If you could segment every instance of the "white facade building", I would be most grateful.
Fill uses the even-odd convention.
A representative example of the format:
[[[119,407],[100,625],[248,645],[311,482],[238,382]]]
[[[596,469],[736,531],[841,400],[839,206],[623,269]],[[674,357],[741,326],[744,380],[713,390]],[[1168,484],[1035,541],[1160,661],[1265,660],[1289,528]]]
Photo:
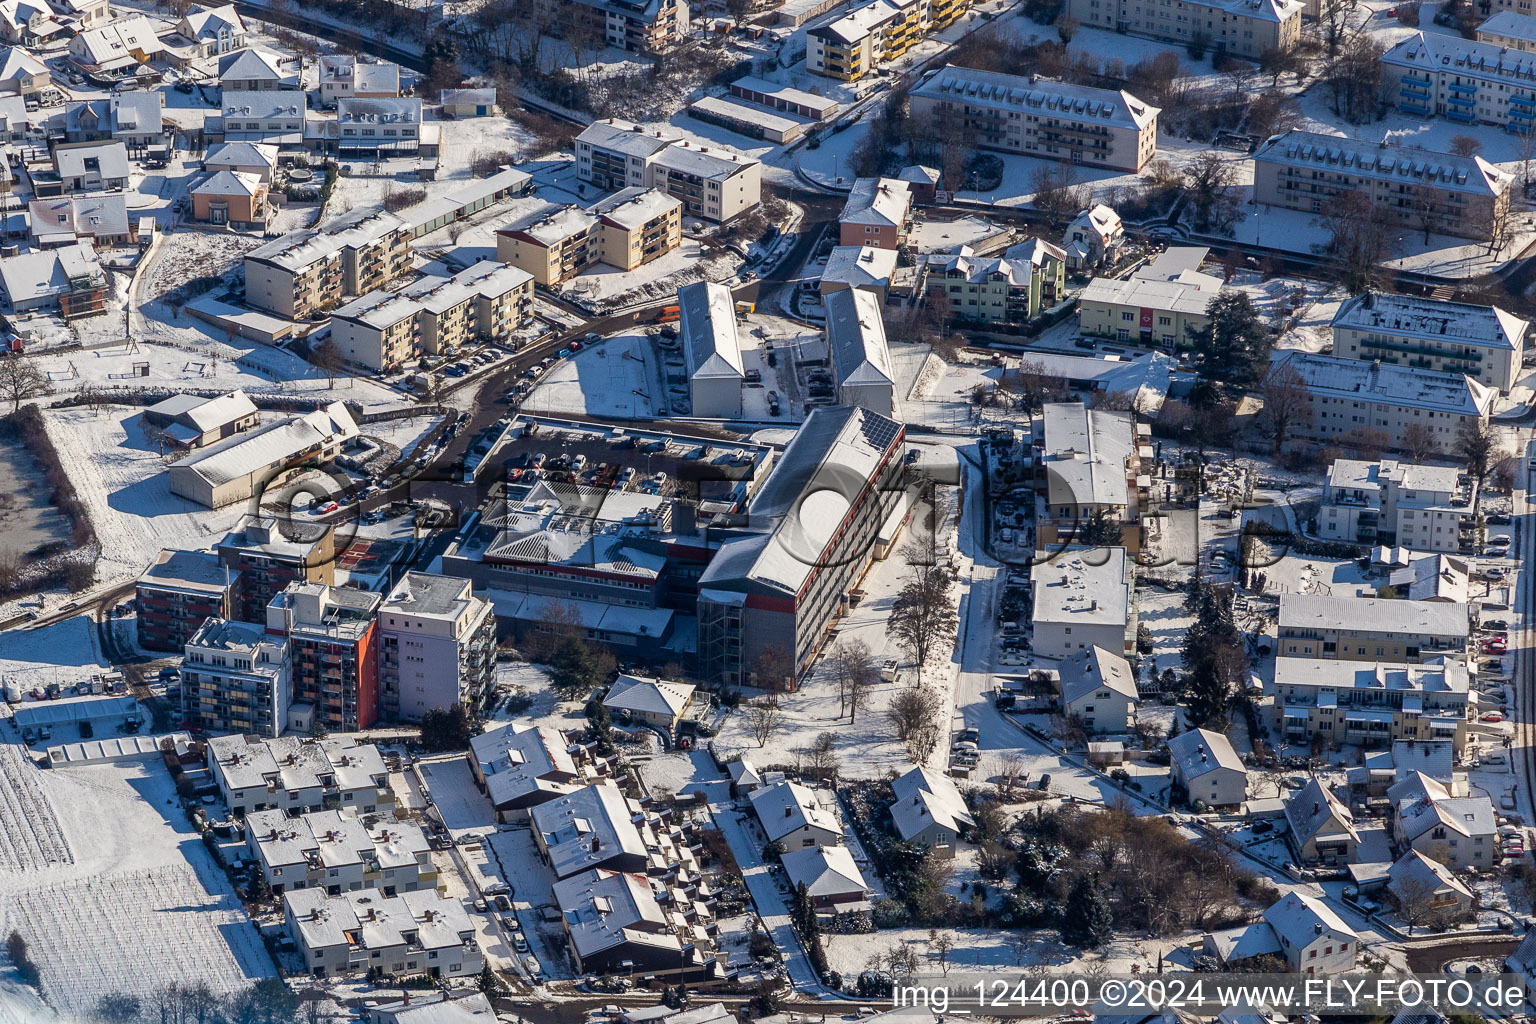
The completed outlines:
[[[1122,655],[1133,649],[1136,632],[1132,566],[1123,547],[1084,548],[1070,545],[1036,568],[1033,598],[1034,650],[1038,657],[1061,659],[1097,646]]]
[[[397,716],[404,721],[419,722],[426,711],[461,704],[471,716],[479,716],[489,695],[495,655],[496,622],[492,603],[473,595],[469,580],[412,571],[405,573],[378,609],[381,710],[386,717]]]
[[[827,294],[823,300],[826,316],[826,333],[839,404],[861,407],[893,419],[899,419],[894,378],[879,299],[873,292],[859,288],[847,288]]]
[[[729,288],[722,284],[700,281],[685,286],[678,291],[680,319],[679,330],[689,383],[691,415],[703,417],[738,417],[741,413],[741,391],[744,373],[733,298]]]

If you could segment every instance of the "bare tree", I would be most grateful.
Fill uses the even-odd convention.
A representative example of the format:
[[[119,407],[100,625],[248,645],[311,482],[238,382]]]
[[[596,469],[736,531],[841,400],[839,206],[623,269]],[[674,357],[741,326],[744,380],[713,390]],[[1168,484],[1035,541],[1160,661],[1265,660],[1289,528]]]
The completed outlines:
[[[25,400],[51,393],[52,389],[46,375],[31,359],[20,356],[0,356],[0,398],[12,401],[13,413],[19,411],[20,404]]]
[[[1419,462],[1439,452],[1439,444],[1432,430],[1422,424],[1414,423],[1404,428],[1398,440],[1398,447],[1406,453],[1412,461]]]
[[[936,960],[943,975],[947,976],[950,966],[950,956],[956,947],[955,935],[949,932],[940,932],[935,929],[930,931],[927,945],[930,954]]]
[[[887,625],[888,633],[896,643],[916,664],[919,678],[931,653],[952,642],[958,624],[958,617],[951,600],[954,577],[948,566],[930,558],[928,553],[909,545],[906,550],[911,567],[911,575],[894,602]]]
[[[1236,183],[1236,162],[1213,150],[1202,150],[1185,169],[1183,186],[1187,197],[1194,208],[1196,227],[1204,228],[1214,224],[1220,227],[1228,224],[1235,213],[1232,191]]]
[[[1358,7],[1359,0],[1320,0],[1319,9],[1318,30],[1322,37],[1330,57],[1337,55],[1351,31],[1353,15]]]
[[[1415,926],[1426,923],[1430,918],[1434,909],[1435,887],[1423,879],[1405,876],[1398,879],[1390,888],[1389,894],[1398,913],[1408,927],[1410,935]]]
[[[1081,209],[1084,203],[1084,197],[1076,186],[1076,172],[1072,165],[1064,162],[1056,162],[1037,166],[1030,174],[1028,187],[1034,195],[1033,204],[1054,228],[1060,228]]]
[[[1383,262],[1394,248],[1394,227],[1388,214],[1364,192],[1350,190],[1342,192],[1325,201],[1318,222],[1330,232],[1330,249],[1339,277],[1339,283],[1352,292],[1364,291],[1372,286]]]
[[[812,744],[796,752],[802,757],[803,773],[819,782],[835,784],[839,770],[834,747],[836,738],[830,731],[818,734]]]
[[[329,387],[334,388],[337,376],[344,366],[345,360],[340,348],[332,336],[328,335],[311,353],[311,363],[326,375]]]
[[[1069,44],[1081,26],[1081,22],[1067,13],[1063,13],[1055,19],[1054,26],[1062,45]]]
[[[1270,369],[1261,383],[1260,391],[1263,402],[1262,421],[1273,451],[1278,454],[1295,428],[1310,424],[1312,419],[1311,397],[1305,381],[1297,370],[1288,363],[1282,363]]]
[[[1477,502],[1481,501],[1481,491],[1495,464],[1505,457],[1500,448],[1498,436],[1487,419],[1464,418],[1453,443],[1453,452],[1463,460],[1466,471],[1477,484]]]
[[[1450,151],[1457,156],[1470,157],[1479,153],[1484,149],[1481,141],[1474,137],[1466,135],[1456,135],[1450,141]]]
[[[767,644],[753,662],[752,677],[755,685],[763,689],[774,691],[787,689],[795,676],[793,659],[781,644]]]
[[[868,644],[856,638],[848,638],[840,641],[831,651],[828,659],[827,668],[837,689],[840,702],[839,717],[846,711],[850,717],[850,725],[856,720],[857,711],[867,706],[869,689],[878,676]]]
[[[757,741],[760,748],[782,727],[784,716],[775,699],[770,696],[750,701],[742,705],[749,732]]]
[[[945,709],[945,702],[933,688],[918,684],[899,691],[893,698],[886,714],[897,736],[906,746],[909,754],[915,762],[924,761],[933,748],[942,732],[941,718]]]

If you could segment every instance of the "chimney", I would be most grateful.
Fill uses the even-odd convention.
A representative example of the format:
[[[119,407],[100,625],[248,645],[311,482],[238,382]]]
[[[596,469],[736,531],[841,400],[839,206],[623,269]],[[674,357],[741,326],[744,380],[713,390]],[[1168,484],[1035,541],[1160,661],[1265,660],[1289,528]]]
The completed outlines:
[[[1320,812],[1320,804],[1315,801],[1311,812],[1315,815]]]
[[[790,806],[786,806],[784,810],[784,817],[787,818],[791,817],[792,812],[792,808]]]
[[[1320,921],[1314,924],[1315,934],[1321,934],[1323,930],[1323,926]]]
[[[593,836],[591,843],[591,851],[596,854],[600,848],[600,840],[597,836]]]

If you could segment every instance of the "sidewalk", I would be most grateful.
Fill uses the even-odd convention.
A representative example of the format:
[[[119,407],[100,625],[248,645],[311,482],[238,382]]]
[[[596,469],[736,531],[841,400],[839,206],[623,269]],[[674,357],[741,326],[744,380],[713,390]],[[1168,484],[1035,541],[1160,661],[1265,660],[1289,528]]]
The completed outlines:
[[[729,804],[712,804],[710,808],[712,817],[724,835],[736,860],[763,925],[785,957],[785,964],[792,987],[801,992],[816,995],[822,994],[823,988],[810,963],[802,945],[791,925],[788,908],[759,852],[759,848],[744,819],[744,815]]]

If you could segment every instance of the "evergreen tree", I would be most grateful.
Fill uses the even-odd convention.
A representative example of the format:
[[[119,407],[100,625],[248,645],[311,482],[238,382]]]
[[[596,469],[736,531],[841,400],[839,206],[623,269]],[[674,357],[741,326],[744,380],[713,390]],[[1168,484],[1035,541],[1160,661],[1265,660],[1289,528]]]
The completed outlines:
[[[1084,949],[1097,949],[1110,940],[1113,930],[1113,914],[1107,898],[1099,882],[1097,873],[1080,876],[1070,891],[1061,921],[1061,939],[1067,945]]]
[[[488,997],[494,996],[497,988],[497,983],[495,974],[488,962],[483,965],[477,979],[477,987],[480,992]]]
[[[1197,369],[1202,377],[1232,388],[1245,388],[1257,382],[1266,372],[1272,343],[1260,320],[1258,311],[1245,293],[1234,291],[1223,291],[1211,300],[1207,308],[1208,323],[1189,329]]]

